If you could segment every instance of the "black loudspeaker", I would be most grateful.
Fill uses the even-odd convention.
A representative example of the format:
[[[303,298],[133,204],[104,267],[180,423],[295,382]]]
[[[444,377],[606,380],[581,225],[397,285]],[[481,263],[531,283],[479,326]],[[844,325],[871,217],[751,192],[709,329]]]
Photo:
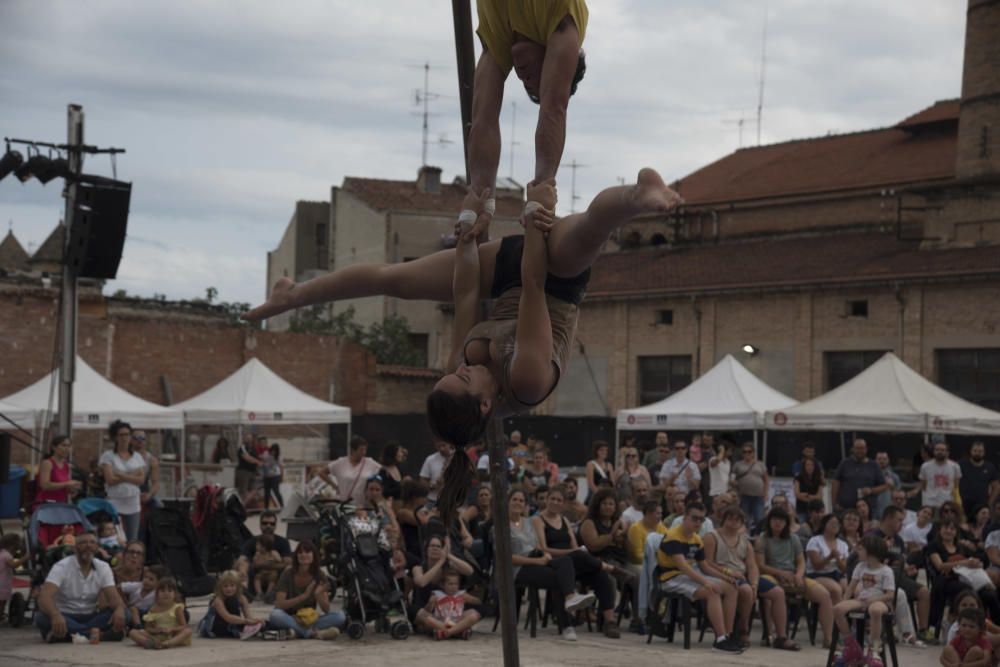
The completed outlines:
[[[116,277],[121,258],[126,232],[131,190],[131,184],[108,179],[97,182],[78,182],[75,209],[65,261],[74,268],[77,276],[101,279],[112,279]]]
[[[11,436],[7,433],[0,433],[0,484],[6,484],[9,480],[9,473],[11,450]]]

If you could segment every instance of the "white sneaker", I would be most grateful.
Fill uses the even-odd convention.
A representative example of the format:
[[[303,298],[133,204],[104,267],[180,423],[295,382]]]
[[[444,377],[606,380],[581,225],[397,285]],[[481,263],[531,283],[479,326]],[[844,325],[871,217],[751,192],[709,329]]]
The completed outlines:
[[[575,630],[572,626],[569,626],[564,629],[562,633],[562,637],[565,641],[569,641],[574,642],[578,640]]]
[[[565,608],[567,612],[573,612],[581,608],[591,605],[595,599],[594,594],[590,593],[582,594],[574,593],[565,599]]]

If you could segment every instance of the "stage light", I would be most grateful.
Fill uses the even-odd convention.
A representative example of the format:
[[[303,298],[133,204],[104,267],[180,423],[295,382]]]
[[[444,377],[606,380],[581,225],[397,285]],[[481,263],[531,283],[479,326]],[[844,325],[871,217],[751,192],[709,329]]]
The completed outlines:
[[[759,352],[759,348],[751,344],[746,344],[742,346],[743,352],[751,356],[755,355]]]
[[[23,157],[21,153],[17,151],[12,151],[8,149],[7,151],[0,160],[0,181],[17,168],[23,163]]]
[[[43,184],[47,183],[57,177],[67,177],[69,173],[68,161],[63,158],[51,158],[38,154],[34,154],[14,170],[15,175],[21,182],[25,182],[34,176]]]

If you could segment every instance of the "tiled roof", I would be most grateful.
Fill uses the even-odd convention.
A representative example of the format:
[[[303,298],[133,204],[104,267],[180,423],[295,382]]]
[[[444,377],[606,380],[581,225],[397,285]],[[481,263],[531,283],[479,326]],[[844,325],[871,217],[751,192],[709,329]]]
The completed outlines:
[[[420,378],[437,379],[443,376],[443,371],[436,369],[396,365],[384,365],[380,364],[376,366],[376,374],[382,375],[411,378]]]
[[[460,209],[465,190],[461,185],[441,183],[440,193],[430,193],[419,190],[415,181],[346,177],[341,189],[352,194],[372,208],[379,211],[391,210],[422,211],[455,215]],[[516,218],[521,214],[522,202],[520,198],[500,195],[497,199],[497,216]]]
[[[649,249],[603,254],[595,261],[587,297],[682,293],[747,288],[778,288],[821,283],[832,287],[839,284],[927,277],[1000,275],[1000,254],[995,246],[955,249],[920,249],[917,241],[898,241],[894,233],[859,232],[791,238],[766,238],[721,244],[669,249]]]
[[[742,149],[696,171],[674,184],[689,205],[697,205],[857,189],[864,189],[954,177],[958,124],[941,123],[958,115],[957,101],[942,101],[910,117],[895,127],[787,142],[778,144]],[[941,130],[913,133],[913,126],[937,123]]]
[[[31,257],[31,262],[47,262],[62,263],[65,244],[65,226],[61,221]]]
[[[15,236],[12,231],[8,231],[8,233],[0,244],[0,269],[7,270],[27,270],[29,257],[27,252]]]

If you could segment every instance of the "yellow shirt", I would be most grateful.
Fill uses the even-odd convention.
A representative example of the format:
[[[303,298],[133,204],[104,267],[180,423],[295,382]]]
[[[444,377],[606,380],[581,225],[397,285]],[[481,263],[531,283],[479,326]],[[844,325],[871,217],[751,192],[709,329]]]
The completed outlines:
[[[626,541],[627,553],[630,563],[640,565],[643,563],[644,550],[647,537],[652,532],[663,535],[667,533],[667,529],[662,522],[658,523],[653,531],[648,531],[641,521],[632,524],[628,529]]]
[[[477,0],[477,9],[479,24],[477,31],[485,49],[489,52],[507,75],[512,68],[511,50],[515,33],[544,46],[560,22],[568,15],[574,20],[579,33],[581,47],[584,40],[588,17],[588,9],[585,0]]]
[[[705,559],[702,539],[697,533],[693,533],[689,536],[685,536],[683,532],[683,523],[674,528],[668,529],[657,552],[657,564],[660,581],[666,581],[682,573],[677,568],[677,562],[673,556],[682,556],[690,565],[695,566]]]

